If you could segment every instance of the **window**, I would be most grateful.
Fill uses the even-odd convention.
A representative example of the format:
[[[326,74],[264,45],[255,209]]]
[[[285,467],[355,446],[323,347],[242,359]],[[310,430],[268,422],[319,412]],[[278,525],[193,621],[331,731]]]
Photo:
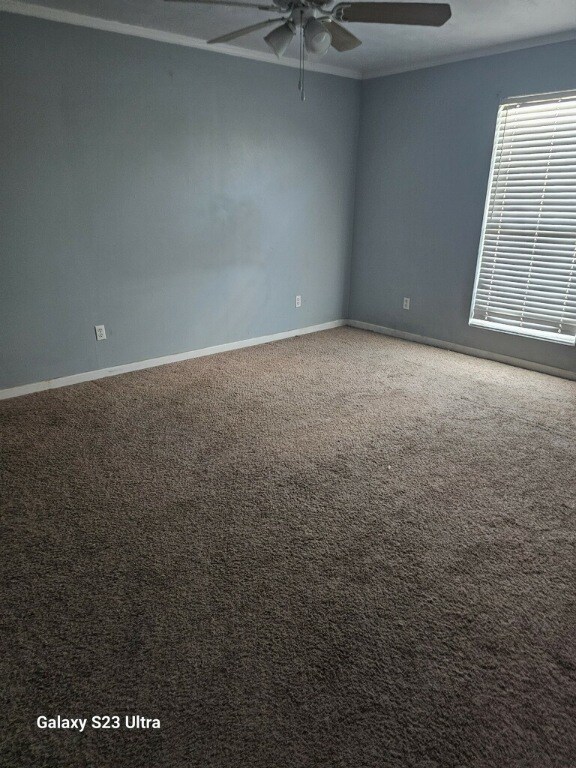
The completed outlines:
[[[470,325],[567,344],[576,344],[576,91],[516,98],[503,103],[499,109],[470,320]]]

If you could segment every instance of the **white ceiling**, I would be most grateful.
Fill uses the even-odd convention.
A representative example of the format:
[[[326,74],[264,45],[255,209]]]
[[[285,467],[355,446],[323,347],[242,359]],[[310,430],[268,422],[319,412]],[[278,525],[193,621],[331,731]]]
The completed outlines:
[[[494,51],[526,47],[535,44],[576,38],[576,0],[451,0],[452,17],[443,27],[435,28],[355,24],[345,25],[364,42],[358,49],[344,53],[332,50],[321,60],[321,68],[355,76],[370,76],[410,70],[448,61],[468,58]],[[106,24],[92,22],[88,19],[75,19],[70,13],[107,21],[110,28],[130,32],[120,27],[119,23],[159,32],[159,38],[170,39],[170,34],[181,36],[180,42],[202,46],[201,41],[271,17],[269,13],[252,9],[222,8],[161,0],[0,0],[0,10],[4,9],[106,28]],[[265,32],[259,31],[220,48],[225,51],[268,59],[269,50],[263,40]],[[287,63],[296,64],[297,45],[294,41],[287,52]]]

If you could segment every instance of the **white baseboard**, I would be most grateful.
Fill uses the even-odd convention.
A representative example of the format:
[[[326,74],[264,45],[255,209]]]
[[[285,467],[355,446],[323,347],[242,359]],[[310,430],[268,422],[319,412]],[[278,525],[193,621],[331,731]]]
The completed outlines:
[[[491,360],[571,380],[576,380],[576,372],[561,369],[537,363],[431,338],[366,322],[349,319],[332,321],[320,324],[278,333],[175,354],[116,366],[108,368],[84,372],[54,379],[37,382],[0,390],[0,400],[12,398],[46,390],[58,388],[185,360],[207,356],[224,352],[268,343],[297,336],[318,332],[347,325],[355,328],[367,330],[393,337],[437,347],[472,356]]]
[[[357,328],[371,331],[389,336],[432,346],[476,357],[487,359],[530,370],[576,381],[576,372],[549,366],[530,361],[490,352],[424,336],[356,320],[348,320],[347,325]]]
[[[108,368],[84,372],[68,376],[23,385],[10,388],[0,389],[0,400],[12,398],[45,390],[58,388],[130,372],[224,352],[273,342],[297,336],[326,330],[346,325],[347,320],[336,320],[320,324],[264,336],[233,342],[186,352],[115,366]]]

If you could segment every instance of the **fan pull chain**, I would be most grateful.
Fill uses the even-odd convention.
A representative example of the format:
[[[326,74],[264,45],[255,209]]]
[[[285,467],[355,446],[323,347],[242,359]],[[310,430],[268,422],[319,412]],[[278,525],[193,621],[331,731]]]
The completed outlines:
[[[305,100],[305,89],[304,82],[305,66],[304,55],[305,51],[304,42],[304,31],[302,23],[300,25],[300,49],[299,72],[300,77],[299,80],[298,88],[300,92],[300,97],[302,102],[306,101]]]

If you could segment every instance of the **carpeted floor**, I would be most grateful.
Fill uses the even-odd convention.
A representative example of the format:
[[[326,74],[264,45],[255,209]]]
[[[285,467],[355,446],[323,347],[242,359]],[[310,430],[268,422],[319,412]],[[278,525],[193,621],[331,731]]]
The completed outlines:
[[[575,551],[576,383],[351,329],[340,329],[2,402],[2,627],[0,765],[9,768],[572,768],[576,765],[576,564]],[[105,715],[159,717],[161,730],[39,730],[37,716],[87,717]]]

